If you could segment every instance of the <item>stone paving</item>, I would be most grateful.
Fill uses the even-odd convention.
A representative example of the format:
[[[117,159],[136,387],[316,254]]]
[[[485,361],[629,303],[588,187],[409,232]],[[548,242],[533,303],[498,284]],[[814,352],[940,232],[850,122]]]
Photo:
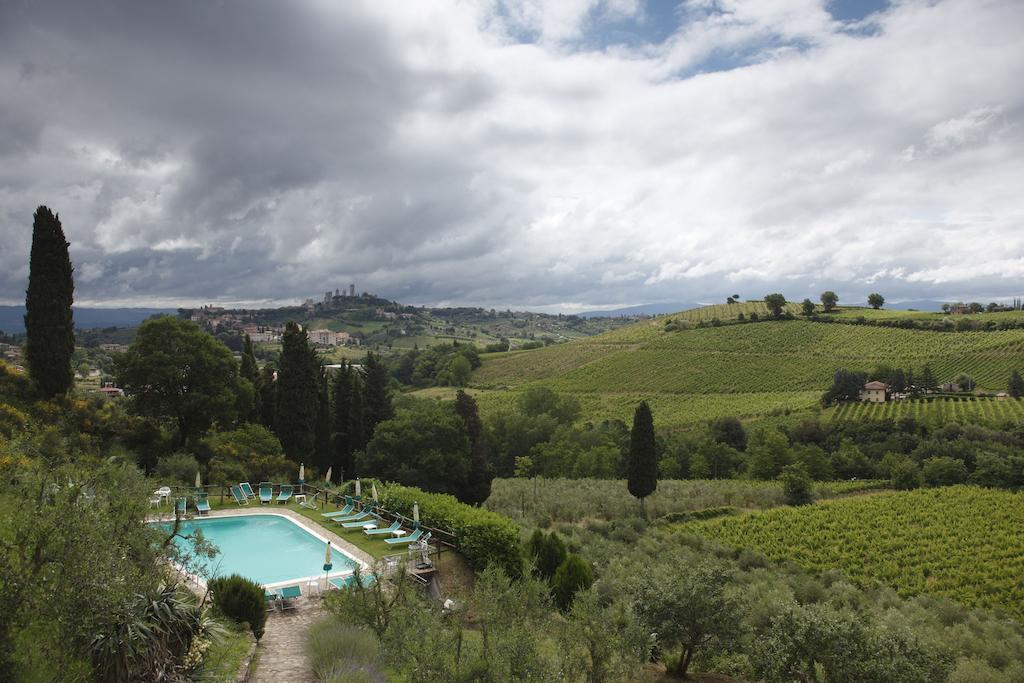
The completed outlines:
[[[305,634],[310,624],[318,619],[324,612],[319,598],[304,598],[297,602],[297,609],[282,611],[276,610],[268,615],[265,631],[257,649],[259,658],[255,674],[249,677],[249,682],[264,683],[311,683],[315,680],[307,662],[304,646]]]

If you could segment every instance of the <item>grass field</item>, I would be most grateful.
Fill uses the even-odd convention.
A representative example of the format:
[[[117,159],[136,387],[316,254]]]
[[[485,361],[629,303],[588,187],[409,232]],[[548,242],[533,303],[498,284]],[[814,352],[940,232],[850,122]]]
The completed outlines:
[[[998,400],[990,397],[958,397],[911,400],[879,404],[871,403],[849,403],[822,412],[823,421],[895,419],[910,417],[927,424],[938,425],[953,422],[986,424],[996,426],[1010,422],[1015,423],[1024,421],[1024,401],[1017,399]]]
[[[790,561],[815,573],[838,568],[858,584],[870,585],[877,581],[905,595],[932,595],[946,597],[969,606],[1003,609],[1019,620],[1024,614],[1024,535],[1024,494],[965,486],[904,492],[890,492],[835,500],[799,508],[790,507],[681,525],[683,530],[736,547],[757,551],[777,561]]]
[[[665,332],[664,320],[680,318],[680,314],[643,322],[591,338],[536,350],[485,355],[483,366],[472,374],[471,386],[484,391],[481,405],[497,405],[512,399],[503,395],[541,384],[579,397],[588,419],[628,418],[639,399],[649,400],[660,424],[681,426],[725,415],[747,417],[813,410],[838,368],[866,371],[881,363],[920,371],[928,363],[939,382],[955,379],[961,372],[971,375],[982,389],[1005,390],[1012,369],[1024,370],[1024,330],[981,332],[941,332],[869,326],[824,324],[800,320],[727,325]],[[736,304],[708,308],[736,308],[755,304]]]
[[[640,516],[639,503],[628,494],[625,480],[520,478],[504,479],[499,478],[492,481],[492,493],[483,506],[519,521],[536,524],[547,522],[575,523],[587,519],[611,520],[616,518]],[[656,492],[646,499],[647,515],[654,519],[673,513],[694,512],[711,508],[766,509],[785,504],[782,483],[774,481],[731,480],[660,480]],[[879,488],[884,482],[857,481],[853,482],[820,482],[815,484],[814,494],[817,499],[825,499],[848,493]]]

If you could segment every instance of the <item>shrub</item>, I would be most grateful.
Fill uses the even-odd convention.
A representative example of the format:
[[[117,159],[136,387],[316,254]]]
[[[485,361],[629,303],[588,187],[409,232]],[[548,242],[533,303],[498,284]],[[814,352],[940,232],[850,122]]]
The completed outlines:
[[[796,506],[810,504],[813,499],[810,476],[802,465],[790,465],[783,468],[781,477],[783,482],[784,496],[787,504]]]
[[[214,604],[223,615],[240,623],[247,623],[255,638],[259,640],[263,636],[266,619],[266,607],[263,587],[259,584],[236,574],[226,577],[213,578],[208,585]]]
[[[913,462],[908,459],[896,464],[892,467],[891,484],[894,489],[901,490],[912,490],[918,488],[922,485],[922,474],[920,468]]]
[[[560,609],[565,610],[570,609],[574,597],[578,591],[589,589],[594,580],[592,569],[584,559],[575,554],[569,554],[557,569],[552,579],[552,593],[554,601]]]
[[[310,666],[317,681],[351,680],[378,680],[380,676],[374,676],[379,649],[379,642],[375,634],[368,629],[344,623],[334,616],[328,616],[313,623],[307,631],[305,646]]]
[[[965,464],[961,461],[948,457],[932,457],[923,462],[922,473],[924,482],[928,487],[953,485],[965,482],[967,478],[967,472]]]
[[[187,485],[194,482],[196,473],[199,469],[199,463],[193,455],[182,453],[175,453],[159,461],[154,470],[154,476],[162,482],[183,484]]]
[[[534,563],[534,572],[540,578],[550,581],[559,567],[565,560],[567,556],[567,551],[564,543],[556,532],[545,534],[537,528],[531,537],[528,549],[530,556]]]
[[[458,549],[476,570],[481,571],[491,564],[495,564],[512,577],[522,576],[522,560],[518,528],[512,520],[502,515],[461,503],[452,496],[444,494],[431,494],[412,487],[391,484],[384,487],[380,497],[380,503],[383,508],[411,517],[414,503],[419,503],[422,524],[453,532],[458,540]]]

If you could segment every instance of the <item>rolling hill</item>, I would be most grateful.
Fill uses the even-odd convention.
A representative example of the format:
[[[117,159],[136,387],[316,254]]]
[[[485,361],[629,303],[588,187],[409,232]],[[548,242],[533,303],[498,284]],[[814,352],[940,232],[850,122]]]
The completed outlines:
[[[945,332],[792,320],[697,326],[693,323],[734,319],[738,313],[766,315],[763,304],[748,303],[700,308],[638,323],[598,336],[536,350],[487,355],[471,381],[485,409],[513,400],[517,392],[539,384],[579,397],[587,419],[628,418],[639,399],[649,400],[660,424],[681,426],[725,415],[753,418],[792,412],[817,410],[818,401],[838,368],[867,371],[880,363],[919,371],[928,363],[939,382],[953,379],[962,372],[971,375],[982,389],[1003,390],[1013,369],[1024,370],[1024,330]],[[686,321],[679,330],[665,331],[668,322]]]

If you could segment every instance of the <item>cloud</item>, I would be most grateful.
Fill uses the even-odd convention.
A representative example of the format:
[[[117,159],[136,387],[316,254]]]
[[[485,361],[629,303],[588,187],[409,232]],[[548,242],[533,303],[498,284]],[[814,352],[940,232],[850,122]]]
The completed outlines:
[[[23,297],[32,211],[42,202],[59,211],[72,246],[80,300],[149,303],[302,299],[348,283],[411,303],[544,306],[704,300],[782,290],[795,299],[831,287],[849,302],[883,287],[887,298],[1020,295],[1024,208],[1016,180],[1024,176],[1023,93],[1024,55],[1017,45],[1024,7],[1013,0],[906,0],[869,16],[870,27],[834,19],[825,0],[691,0],[670,15],[675,26],[616,43],[622,25],[647,31],[654,10],[645,3],[607,0],[456,2],[232,2],[215,3],[4,3],[0,8],[0,300]]]

